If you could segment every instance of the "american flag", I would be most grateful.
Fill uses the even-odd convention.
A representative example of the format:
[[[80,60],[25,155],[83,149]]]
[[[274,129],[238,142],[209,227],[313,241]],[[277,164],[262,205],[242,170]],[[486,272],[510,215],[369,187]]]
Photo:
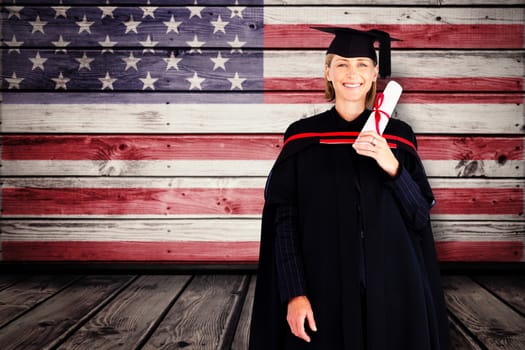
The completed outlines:
[[[439,202],[432,214],[442,260],[522,261],[525,238],[523,175],[523,98],[525,14],[520,6],[422,6],[420,0],[409,6],[391,6],[386,0],[377,6],[347,6],[336,0],[324,2],[267,0],[54,0],[42,5],[40,0],[5,0],[2,7],[1,98],[0,110],[2,135],[1,162],[2,189],[1,256],[2,260],[103,260],[256,262],[264,180],[281,146],[281,134],[290,122],[330,107],[323,98],[323,57],[330,35],[313,30],[309,26],[332,25],[382,29],[405,41],[393,43],[393,78],[405,88],[395,116],[408,121],[418,134],[419,149]]]

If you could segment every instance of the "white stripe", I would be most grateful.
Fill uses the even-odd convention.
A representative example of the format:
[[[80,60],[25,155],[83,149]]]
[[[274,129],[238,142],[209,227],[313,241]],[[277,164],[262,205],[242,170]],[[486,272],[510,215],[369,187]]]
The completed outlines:
[[[65,105],[55,104],[50,105],[28,104],[18,105],[4,104],[0,108],[3,120],[2,127],[3,132],[76,133],[208,133],[282,133],[290,123],[300,118],[316,114],[331,108],[330,104],[189,104],[156,105],[144,104],[91,104]],[[502,134],[522,134],[524,109],[523,104],[398,104],[395,116],[409,123],[417,133],[492,133],[496,130]],[[147,114],[156,116],[146,118]]]
[[[174,179],[170,178],[137,178],[115,177],[91,178],[79,177],[61,178],[50,178],[17,177],[15,178],[3,178],[3,188],[121,188],[205,188],[209,189],[216,188],[264,188],[266,177],[227,177],[223,178],[209,177],[183,177]],[[487,188],[504,189],[523,188],[524,185],[521,179],[484,179],[474,178],[470,179],[442,178],[429,178],[430,185],[434,188],[462,188],[483,189]]]
[[[523,78],[525,71],[523,63],[524,53],[513,51],[463,51],[457,50],[445,52],[441,51],[394,51],[392,53],[392,79],[403,77],[421,78],[482,77],[516,77]],[[325,51],[281,50],[283,51],[268,50],[264,51],[264,78],[316,78],[323,77],[323,70]]]
[[[264,24],[304,24],[345,25],[370,24],[432,24],[436,25],[445,24],[523,24],[525,18],[523,8],[476,8],[470,7],[466,8],[404,7],[358,7],[354,6],[334,7],[290,7],[278,6],[264,8]]]
[[[215,241],[234,242],[259,241],[260,233],[260,219],[232,220],[168,220],[63,220],[59,221],[49,220],[7,220],[0,222],[0,227],[2,231],[2,241],[131,241],[155,242],[160,241]],[[432,224],[434,232],[434,236],[437,241],[456,241],[460,240],[473,241],[513,241],[520,240],[525,242],[525,222],[467,221],[448,222],[434,221]]]
[[[0,176],[151,176],[260,176],[267,177],[275,160],[186,160],[166,161],[162,160],[154,161],[69,161],[41,160],[37,161],[29,160],[19,161],[3,160],[0,170]],[[457,160],[422,160],[429,177],[458,177],[467,178],[472,176],[499,177],[513,177],[522,178],[525,165],[525,160],[509,160],[502,164],[494,160],[472,160],[464,162]]]

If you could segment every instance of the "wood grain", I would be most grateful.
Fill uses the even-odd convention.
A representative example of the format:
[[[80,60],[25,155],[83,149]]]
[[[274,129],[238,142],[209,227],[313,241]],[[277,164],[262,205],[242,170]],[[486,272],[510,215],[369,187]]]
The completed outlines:
[[[490,350],[495,349],[521,349],[525,343],[525,318],[521,315],[512,310],[507,308],[503,303],[469,278],[458,276],[446,276],[443,280],[445,295],[448,307],[469,330],[473,334]]]
[[[231,350],[243,350],[248,349],[249,340],[250,332],[250,326],[252,314],[252,309],[256,283],[256,277],[252,276],[241,313],[236,329],[234,338],[231,346]]]
[[[11,323],[0,329],[0,341],[4,349],[33,349],[38,350],[55,344],[60,338],[80,325],[84,319],[95,312],[100,305],[116,294],[118,290],[131,280],[132,276],[88,276],[69,287],[68,289],[34,308],[32,312],[25,314],[18,318],[16,323]]]
[[[494,276],[481,275],[483,276],[474,276],[475,280],[501,299],[503,300],[524,316],[525,316],[525,278],[521,276],[506,275]]]
[[[461,323],[455,321],[453,318],[449,317],[449,321],[450,335],[453,349],[458,350],[482,350],[482,348],[477,344],[475,339],[472,338],[462,327]]]
[[[208,275],[204,276],[198,275],[192,281],[153,334],[144,348],[145,350],[156,349],[178,349],[187,347],[197,349],[224,350],[228,349],[233,335],[232,328],[237,322],[238,313],[242,305],[241,295],[248,285],[248,280],[246,276],[226,275]]]
[[[18,317],[45,300],[49,298],[74,281],[78,277],[62,275],[60,276],[46,275],[41,276],[36,276],[30,279],[25,279],[0,291],[0,328],[4,327],[14,319]]]
[[[119,297],[108,304],[61,345],[58,349],[84,349],[88,350],[95,349],[135,349],[148,338],[149,333],[153,332],[161,317],[175,301],[189,280],[191,276],[179,275],[172,276],[156,275],[139,277],[122,292]]]

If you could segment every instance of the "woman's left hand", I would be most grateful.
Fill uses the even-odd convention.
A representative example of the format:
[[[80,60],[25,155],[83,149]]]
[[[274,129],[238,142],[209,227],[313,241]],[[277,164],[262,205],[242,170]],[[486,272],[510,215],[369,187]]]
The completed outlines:
[[[384,171],[392,177],[396,175],[399,169],[399,163],[388,145],[386,139],[379,135],[374,131],[364,131],[359,136],[353,146],[357,153],[361,155],[373,158]]]

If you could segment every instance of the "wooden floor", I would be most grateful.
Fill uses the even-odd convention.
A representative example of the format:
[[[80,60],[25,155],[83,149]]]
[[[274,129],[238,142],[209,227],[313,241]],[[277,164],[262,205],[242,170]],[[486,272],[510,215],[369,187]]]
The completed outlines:
[[[124,275],[120,274],[82,275],[52,274],[20,274],[12,275],[0,274],[0,343],[2,349],[208,349],[246,349],[255,278],[249,274],[198,274],[192,275],[172,274]],[[452,337],[457,349],[525,349],[525,274],[520,272],[511,274],[465,275],[446,274],[443,281],[450,313]]]

